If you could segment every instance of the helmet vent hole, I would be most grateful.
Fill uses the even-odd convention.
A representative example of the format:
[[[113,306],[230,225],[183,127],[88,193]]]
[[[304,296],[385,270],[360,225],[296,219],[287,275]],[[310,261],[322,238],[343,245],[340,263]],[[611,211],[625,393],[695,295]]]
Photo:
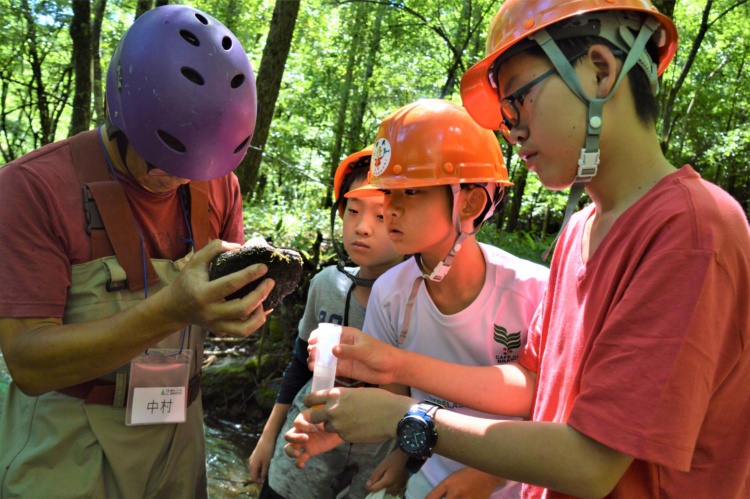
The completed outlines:
[[[230,83],[231,88],[235,89],[239,87],[244,83],[245,77],[243,74],[239,74],[232,78],[232,79]]]
[[[229,37],[225,36],[222,40],[222,46],[224,50],[230,50],[232,46],[232,39]]]
[[[195,17],[196,17],[198,21],[205,25],[208,25],[208,20],[202,15],[198,13],[195,13]]]
[[[181,153],[185,153],[186,149],[185,145],[183,144],[176,138],[170,134],[162,130],[157,130],[157,133],[163,142],[169,147],[175,151]]]
[[[180,34],[184,40],[185,40],[192,45],[196,46],[200,46],[200,40],[191,32],[187,30],[180,30]]]
[[[237,147],[234,151],[234,154],[236,154],[242,150],[248,142],[250,140],[251,136],[249,136],[243,140]]]
[[[197,85],[204,85],[205,82],[203,77],[195,70],[191,68],[187,67],[181,68],[181,72],[186,78],[192,82]]]

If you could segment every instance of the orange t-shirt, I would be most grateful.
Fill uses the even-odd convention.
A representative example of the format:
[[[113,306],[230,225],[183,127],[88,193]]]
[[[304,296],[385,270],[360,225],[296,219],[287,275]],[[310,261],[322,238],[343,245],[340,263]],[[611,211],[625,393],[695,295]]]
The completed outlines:
[[[688,165],[662,181],[620,216],[591,258],[584,264],[580,252],[585,222],[594,212],[593,204],[574,217],[558,243],[552,263],[547,294],[532,324],[526,348],[519,360],[523,366],[538,374],[533,420],[565,423],[594,440],[636,458],[612,493],[610,497],[746,497],[750,490],[750,236],[746,217],[734,199],[714,185],[704,181]],[[559,493],[527,485],[523,497],[564,497]]]

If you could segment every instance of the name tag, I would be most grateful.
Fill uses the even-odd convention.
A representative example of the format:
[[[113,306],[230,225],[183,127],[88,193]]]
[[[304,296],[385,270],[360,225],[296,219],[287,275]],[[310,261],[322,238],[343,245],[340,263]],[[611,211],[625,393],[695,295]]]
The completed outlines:
[[[126,411],[126,425],[161,424],[182,423],[186,421],[188,397],[188,384],[192,354],[190,350],[152,349],[132,360],[131,364],[128,400]]]

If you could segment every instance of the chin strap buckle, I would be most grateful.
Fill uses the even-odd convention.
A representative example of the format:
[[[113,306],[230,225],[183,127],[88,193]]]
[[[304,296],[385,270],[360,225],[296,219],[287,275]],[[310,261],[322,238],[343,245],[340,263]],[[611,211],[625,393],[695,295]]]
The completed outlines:
[[[574,182],[590,182],[597,172],[600,159],[600,149],[593,152],[587,152],[585,148],[582,148],[578,161],[578,167],[577,176]]]

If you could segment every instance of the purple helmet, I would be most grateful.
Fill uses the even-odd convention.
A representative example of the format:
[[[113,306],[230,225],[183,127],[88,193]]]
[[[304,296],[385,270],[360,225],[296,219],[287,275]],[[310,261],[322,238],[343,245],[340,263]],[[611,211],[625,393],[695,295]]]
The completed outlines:
[[[139,17],[126,33],[114,53],[108,69],[106,92],[111,125],[123,132],[136,152],[151,165],[173,175],[193,180],[208,180],[226,175],[237,167],[247,151],[256,121],[256,92],[254,75],[244,48],[230,30],[214,18],[196,9],[181,5],[165,5],[148,11]]]

